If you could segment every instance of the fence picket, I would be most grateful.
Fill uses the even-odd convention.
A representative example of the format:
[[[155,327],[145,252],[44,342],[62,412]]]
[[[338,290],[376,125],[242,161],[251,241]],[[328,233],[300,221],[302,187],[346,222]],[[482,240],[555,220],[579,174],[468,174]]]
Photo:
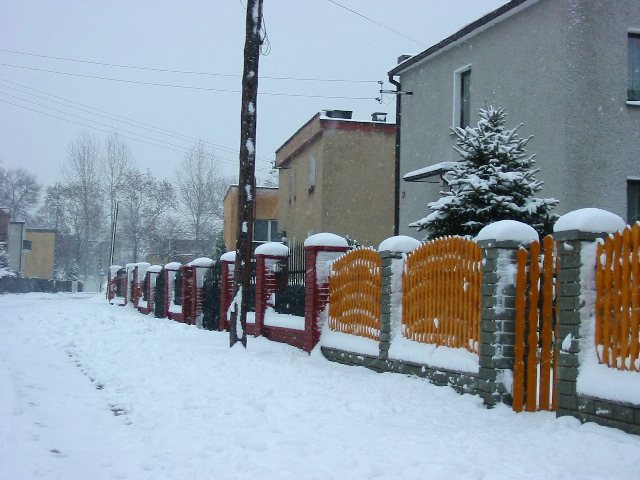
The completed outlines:
[[[514,365],[513,370],[513,374],[512,407],[514,411],[519,412],[523,411],[524,399],[524,376],[525,366],[524,362],[525,344],[525,321],[526,299],[526,267],[529,255],[525,248],[520,248],[517,253],[516,293],[515,304],[516,308],[515,317]]]
[[[540,384],[539,405],[541,410],[549,410],[550,379],[551,373],[551,358],[553,310],[553,283],[554,263],[553,259],[554,243],[552,236],[546,236],[543,241],[544,249],[544,256],[542,274],[542,293],[541,336],[540,371]]]

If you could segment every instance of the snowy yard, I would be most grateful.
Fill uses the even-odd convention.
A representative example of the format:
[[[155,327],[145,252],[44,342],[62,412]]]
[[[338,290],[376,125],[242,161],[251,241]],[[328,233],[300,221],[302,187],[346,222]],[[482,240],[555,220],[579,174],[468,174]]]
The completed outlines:
[[[556,419],[552,413],[516,414],[506,407],[485,410],[479,398],[430,385],[427,381],[395,374],[382,374],[327,362],[317,351],[310,356],[287,346],[249,337],[249,349],[228,349],[228,335],[138,314],[128,308],[109,306],[103,297],[79,294],[0,295],[0,479],[12,480],[45,478],[70,480],[103,479],[397,479],[636,478],[640,469],[640,437],[568,418]]]

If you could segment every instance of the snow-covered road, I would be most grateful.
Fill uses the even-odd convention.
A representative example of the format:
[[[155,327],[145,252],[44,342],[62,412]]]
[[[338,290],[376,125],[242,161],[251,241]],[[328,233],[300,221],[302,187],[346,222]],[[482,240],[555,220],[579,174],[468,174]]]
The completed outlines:
[[[310,356],[290,347],[250,337],[248,350],[228,348],[228,336],[134,313],[131,309],[109,306],[101,296],[77,294],[0,295],[0,479],[189,479],[521,479],[595,479],[638,478],[640,470],[640,438],[569,418],[556,419],[551,413],[513,414],[507,406],[486,410],[478,398],[431,385],[424,380],[330,363],[315,352]]]

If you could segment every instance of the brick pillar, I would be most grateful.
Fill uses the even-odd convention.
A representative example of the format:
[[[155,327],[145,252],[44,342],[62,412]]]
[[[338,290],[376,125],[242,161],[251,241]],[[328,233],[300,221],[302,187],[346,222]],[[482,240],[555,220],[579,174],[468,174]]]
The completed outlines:
[[[137,309],[138,305],[140,291],[139,290],[138,276],[139,272],[139,268],[137,265],[133,267],[132,280],[132,295],[131,302],[133,307]]]
[[[508,388],[512,375],[514,363],[515,323],[515,287],[516,253],[522,244],[514,241],[483,240],[477,243],[483,250],[482,273],[482,299],[479,352],[479,375],[478,388],[485,404],[490,406],[500,402],[511,404],[512,398]]]
[[[228,330],[227,312],[231,304],[232,300],[234,284],[235,252],[231,251],[224,254],[220,257],[221,270],[220,289],[220,331]]]
[[[607,233],[597,234],[571,230],[554,234],[559,260],[557,278],[558,285],[557,294],[557,327],[556,352],[558,359],[557,377],[558,405],[557,416],[564,416],[568,415],[580,418],[580,403],[577,397],[576,384],[578,375],[580,344],[581,310],[584,306],[583,297],[584,289],[595,291],[595,285],[587,285],[581,276],[582,260],[582,253],[587,246],[595,249],[594,243],[596,239],[604,237]],[[567,338],[571,340],[565,342]]]
[[[308,237],[305,243],[305,262],[306,266],[305,283],[305,337],[303,349],[309,353],[319,341],[321,328],[321,324],[325,319],[321,317],[328,303],[328,282],[329,270],[331,262],[350,249],[347,242],[344,238],[332,234],[322,233]]]

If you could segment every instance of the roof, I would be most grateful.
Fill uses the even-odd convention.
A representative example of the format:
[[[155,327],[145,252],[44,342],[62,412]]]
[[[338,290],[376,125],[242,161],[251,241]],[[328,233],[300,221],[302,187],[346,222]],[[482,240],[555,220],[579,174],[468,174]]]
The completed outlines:
[[[403,176],[403,180],[410,182],[417,182],[431,177],[440,175],[444,172],[451,169],[452,166],[457,164],[460,162],[442,162],[409,172]]]
[[[258,197],[260,193],[260,191],[266,191],[273,190],[277,191],[279,187],[263,186],[257,186],[255,187],[256,191],[256,197]],[[225,194],[224,198],[226,199],[229,194],[233,191],[237,190],[239,186],[238,184],[230,184]]]
[[[406,61],[402,62],[388,72],[390,76],[398,75],[403,71],[411,67],[417,63],[439,52],[476,34],[494,24],[504,20],[521,9],[533,4],[537,0],[512,0],[504,5],[462,28],[462,29],[420,53],[410,57]]]
[[[395,131],[396,125],[385,121],[361,120],[346,118],[336,118],[327,116],[326,111],[319,111],[304,124],[276,150],[276,168],[281,167],[287,163],[300,151],[321,135],[324,130],[337,129],[363,131]]]

